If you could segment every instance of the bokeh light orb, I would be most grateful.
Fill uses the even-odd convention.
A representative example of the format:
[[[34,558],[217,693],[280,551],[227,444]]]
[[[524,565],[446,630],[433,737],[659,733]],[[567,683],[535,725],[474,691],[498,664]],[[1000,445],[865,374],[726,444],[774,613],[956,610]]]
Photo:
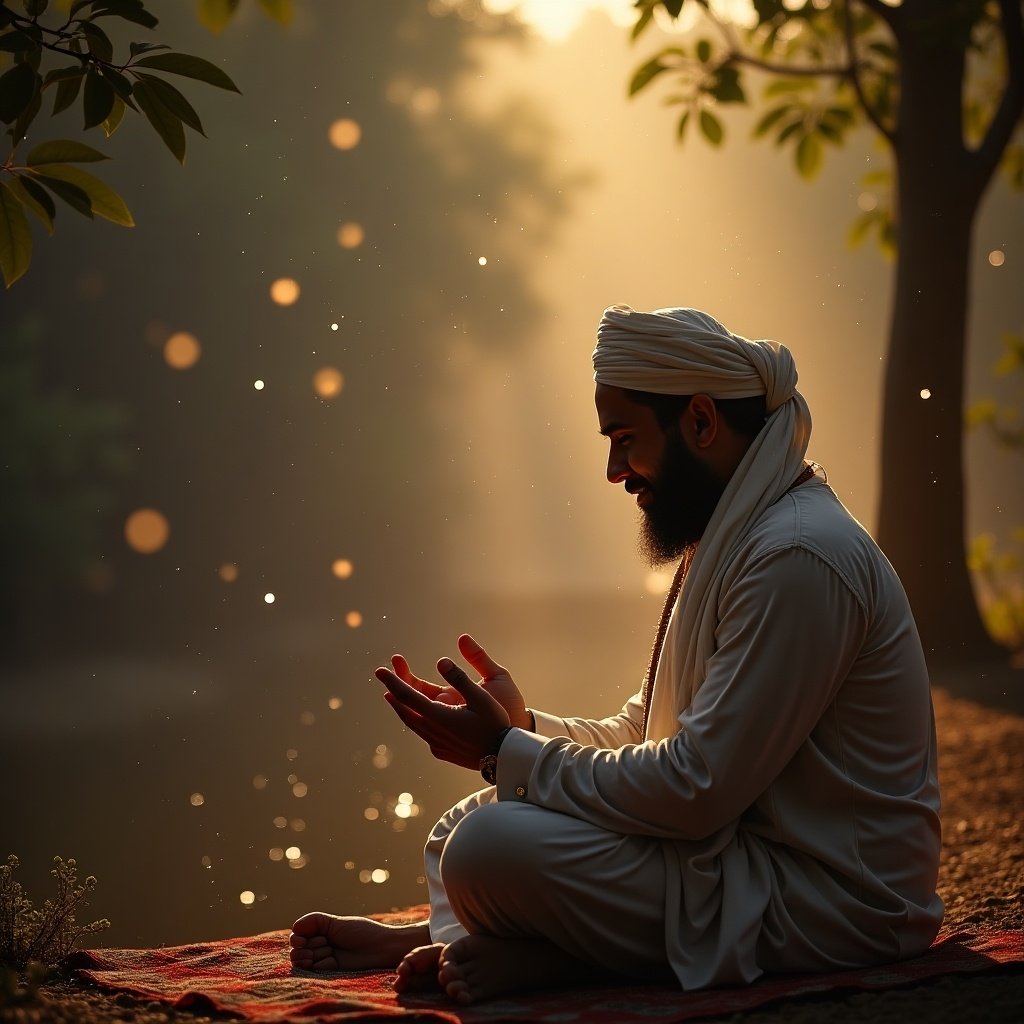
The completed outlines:
[[[219,578],[224,582],[228,583],[235,582],[238,578],[239,573],[238,566],[233,563],[228,562],[222,564],[217,570]]]
[[[337,396],[344,387],[344,378],[342,373],[334,367],[326,366],[317,370],[313,377],[313,385],[315,393],[322,398],[332,398]]]
[[[249,890],[245,890],[240,893],[239,897],[240,903],[244,906],[251,906],[255,903],[255,893]]]
[[[339,579],[346,579],[352,576],[354,569],[353,563],[348,558],[338,558],[332,564],[332,574]]]
[[[359,247],[365,239],[365,233],[363,228],[359,223],[353,222],[342,223],[337,232],[337,242],[342,248],[349,249],[354,249]]]
[[[281,306],[291,306],[297,301],[301,293],[301,289],[297,281],[291,278],[278,278],[270,285],[270,295],[273,302]]]
[[[201,347],[197,338],[189,332],[180,331],[173,334],[165,341],[163,348],[163,355],[166,363],[174,369],[183,370],[191,368],[199,360],[201,353]]]
[[[988,259],[989,264],[994,267],[1001,267],[1005,262],[1005,253],[1001,250],[996,249],[989,252]]]
[[[352,610],[347,613],[345,619],[347,626],[354,629],[361,627],[363,620],[363,616],[358,610]]]
[[[164,547],[169,537],[169,523],[165,516],[155,508],[141,508],[130,514],[125,523],[124,532],[127,543],[135,551],[145,554],[155,553]]]
[[[331,145],[340,150],[351,150],[359,144],[362,132],[359,123],[349,118],[343,118],[334,121],[329,128],[329,138]]]

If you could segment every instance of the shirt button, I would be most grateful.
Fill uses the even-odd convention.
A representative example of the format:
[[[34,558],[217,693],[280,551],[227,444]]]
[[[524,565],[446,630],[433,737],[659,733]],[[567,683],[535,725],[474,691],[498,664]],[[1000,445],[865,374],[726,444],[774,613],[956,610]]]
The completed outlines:
[[[515,792],[516,796],[521,799],[526,797],[526,789],[522,786],[517,786]]]

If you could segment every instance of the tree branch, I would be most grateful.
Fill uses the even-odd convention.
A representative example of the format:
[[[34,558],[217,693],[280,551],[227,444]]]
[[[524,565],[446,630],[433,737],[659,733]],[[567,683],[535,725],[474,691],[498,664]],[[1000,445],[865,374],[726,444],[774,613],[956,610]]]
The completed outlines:
[[[853,23],[852,0],[846,0],[843,16],[844,32],[849,58],[849,79],[853,87],[859,103],[868,119],[884,138],[888,140],[891,145],[895,146],[896,141],[895,132],[885,125],[865,94],[856,59],[856,41]]]
[[[816,67],[795,67],[783,64],[777,64],[751,56],[738,49],[733,49],[728,52],[727,62],[740,63],[770,73],[786,76],[813,77],[852,77],[854,69],[851,64],[843,65]]]
[[[1008,72],[1006,88],[982,142],[972,156],[982,189],[991,178],[1024,112],[1024,23],[1019,4],[1014,0],[999,0],[1000,20],[1006,53],[1006,59]]]
[[[899,8],[891,7],[880,0],[859,0],[863,5],[895,31],[896,27],[900,24],[901,13]]]

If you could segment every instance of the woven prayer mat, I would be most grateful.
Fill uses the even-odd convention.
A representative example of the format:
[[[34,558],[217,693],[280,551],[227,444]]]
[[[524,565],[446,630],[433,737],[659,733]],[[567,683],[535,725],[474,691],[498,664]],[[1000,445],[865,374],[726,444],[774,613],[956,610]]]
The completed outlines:
[[[282,930],[254,936],[156,949],[79,951],[73,964],[82,976],[104,988],[202,1013],[215,1011],[258,1022],[340,1022],[393,1020],[465,1024],[512,1022],[582,1022],[586,1024],[636,1024],[655,1020],[667,1024],[751,1010],[770,1002],[846,989],[874,991],[908,985],[951,973],[981,971],[1024,963],[1024,931],[942,932],[926,955],[902,963],[830,974],[773,976],[744,987],[685,993],[667,986],[624,984],[510,996],[469,1008],[456,1007],[439,994],[398,997],[391,987],[392,972],[367,972],[324,974],[292,970],[288,960],[288,931]],[[374,916],[396,922],[409,917],[395,914]]]

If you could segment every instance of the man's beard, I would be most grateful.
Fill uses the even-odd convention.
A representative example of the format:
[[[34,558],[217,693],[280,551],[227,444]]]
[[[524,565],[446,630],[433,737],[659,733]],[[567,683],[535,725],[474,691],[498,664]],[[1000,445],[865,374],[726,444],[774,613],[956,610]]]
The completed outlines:
[[[673,426],[666,431],[666,442],[660,466],[655,477],[645,481],[651,491],[648,503],[642,509],[641,531],[638,543],[641,554],[653,567],[678,559],[692,545],[701,539],[725,488],[708,467],[688,450],[677,427]]]

